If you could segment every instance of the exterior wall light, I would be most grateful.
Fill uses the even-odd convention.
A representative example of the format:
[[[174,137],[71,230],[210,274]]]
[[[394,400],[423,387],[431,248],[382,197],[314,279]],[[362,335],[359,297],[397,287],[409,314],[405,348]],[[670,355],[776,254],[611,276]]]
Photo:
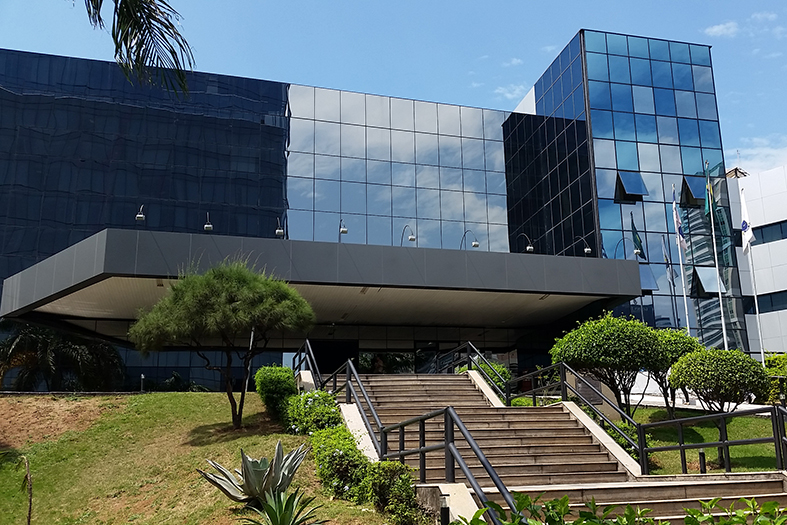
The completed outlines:
[[[466,239],[467,234],[469,233],[473,236],[473,240],[471,243],[472,248],[479,248],[480,244],[475,235],[473,231],[468,228],[464,233],[460,242],[459,248],[461,251],[463,244],[465,247],[467,246]]]
[[[203,230],[207,232],[213,231],[213,226],[209,218],[209,212],[206,212],[206,222],[203,227]]]
[[[528,243],[525,249],[525,251],[529,253],[533,253],[534,251],[534,247],[530,238],[525,233],[521,233],[516,237],[517,241],[519,237],[525,237]]]
[[[145,221],[146,217],[143,211],[144,205],[141,205],[135,217],[136,222],[137,221]]]
[[[285,232],[282,226],[279,218],[277,216],[277,227],[275,230],[275,235],[278,237],[284,237],[285,233]]]
[[[400,247],[403,246],[404,235],[406,230],[410,228],[410,233],[408,236],[408,241],[413,243],[416,239],[416,237],[413,230],[412,229],[409,225],[410,224],[405,224],[402,231],[400,242]]]

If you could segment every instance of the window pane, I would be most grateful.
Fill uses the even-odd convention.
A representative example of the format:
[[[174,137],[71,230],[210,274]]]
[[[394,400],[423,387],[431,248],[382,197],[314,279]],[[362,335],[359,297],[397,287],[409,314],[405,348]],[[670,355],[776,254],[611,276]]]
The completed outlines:
[[[611,84],[612,100],[612,108],[616,111],[620,111],[633,112],[633,101],[631,92],[631,88],[629,85],[621,84]]]
[[[648,115],[643,115],[637,114],[635,119],[637,135],[637,140],[644,142],[657,142],[657,138],[656,121],[655,117]]]
[[[630,113],[621,113],[615,112],[614,115],[615,139],[620,140],[635,140],[634,115]]]
[[[653,89],[648,87],[633,86],[632,88],[634,103],[634,111],[638,113],[655,114],[655,109],[653,95]]]
[[[700,142],[697,121],[692,119],[678,119],[680,142],[681,145],[695,146],[699,146]]]
[[[717,120],[716,103],[714,95],[710,94],[697,93],[696,97],[698,117],[702,119],[713,120]]]
[[[666,117],[657,117],[659,142],[669,144],[679,144],[679,139],[677,127],[677,119]]]
[[[628,58],[623,56],[609,56],[609,78],[611,82],[630,83],[631,79],[629,72]]]
[[[675,116],[676,112],[674,93],[672,90],[664,89],[654,89],[656,115]]]
[[[693,66],[692,69],[695,88],[696,91],[713,93],[714,89],[712,75],[712,71],[710,67],[697,66]]]
[[[689,90],[693,90],[692,69],[690,65],[684,64],[672,63],[673,75],[673,80],[675,89]]]
[[[649,60],[631,58],[630,62],[630,66],[632,82],[634,84],[648,86],[652,85],[650,62]]]
[[[669,88],[673,88],[672,77],[672,70],[669,62],[653,61],[651,65],[653,76],[653,83],[654,87]]]
[[[592,80],[589,84],[590,107],[596,109],[611,109],[611,101],[609,84],[604,82],[594,82]]]
[[[607,138],[611,139],[614,138],[612,116],[612,112],[608,111],[592,110],[591,113],[591,123],[593,136],[597,138]]]
[[[717,148],[721,148],[721,144],[718,123],[714,121],[699,121],[700,135],[703,147]]]
[[[609,73],[607,63],[607,55],[592,53],[587,53],[586,58],[588,75],[588,79],[604,81],[609,80]]]
[[[637,150],[636,142],[624,142],[616,141],[617,168],[624,170],[639,170]]]
[[[680,117],[696,118],[696,106],[693,92],[683,91],[676,91],[675,94],[677,114]]]

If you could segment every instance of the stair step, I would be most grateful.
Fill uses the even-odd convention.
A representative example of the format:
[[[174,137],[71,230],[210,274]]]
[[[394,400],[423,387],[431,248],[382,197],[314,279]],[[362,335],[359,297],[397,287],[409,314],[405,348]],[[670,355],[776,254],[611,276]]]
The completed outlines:
[[[500,466],[521,466],[565,463],[565,456],[561,454],[520,454],[514,455],[504,452],[494,454],[485,452],[484,454],[489,461],[494,464],[496,469]],[[572,463],[583,464],[591,463],[595,464],[609,461],[609,454],[603,451],[597,452],[588,452],[573,454],[571,456]],[[426,454],[426,467],[444,467],[444,456],[437,451]],[[463,458],[469,466],[480,466],[480,461],[473,455],[466,456],[463,452]],[[409,466],[419,467],[419,459],[418,455],[407,456],[405,461]]]

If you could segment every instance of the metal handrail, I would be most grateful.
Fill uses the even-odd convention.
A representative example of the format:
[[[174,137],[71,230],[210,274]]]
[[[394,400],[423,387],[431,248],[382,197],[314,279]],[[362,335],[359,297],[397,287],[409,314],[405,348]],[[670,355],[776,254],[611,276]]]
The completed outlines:
[[[310,370],[313,375],[317,385],[322,385],[322,377],[320,372],[312,349],[309,340],[305,339],[304,343],[293,356],[292,361],[292,367],[293,371]]]
[[[453,358],[450,363],[437,371],[437,373],[453,372],[453,368],[457,365],[466,363],[468,370],[474,369],[474,365],[499,397],[505,397],[505,393],[500,388],[497,383],[488,373],[485,369],[476,363],[476,359],[480,359],[494,374],[501,383],[506,383],[506,381],[478,349],[474,346],[472,342],[468,341],[449,351],[453,354]],[[467,357],[463,359],[460,354],[463,350],[467,350]]]

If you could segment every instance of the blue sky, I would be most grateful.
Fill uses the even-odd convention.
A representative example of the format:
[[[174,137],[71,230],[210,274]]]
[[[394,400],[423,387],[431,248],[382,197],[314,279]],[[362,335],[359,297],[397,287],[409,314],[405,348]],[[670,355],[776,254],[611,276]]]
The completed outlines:
[[[556,55],[581,27],[711,45],[724,146],[728,167],[737,164],[753,174],[787,164],[787,3],[782,0],[665,0],[461,1],[307,1],[271,2],[264,0],[169,0],[182,16],[182,31],[194,50],[197,70],[379,94],[507,110],[512,110]],[[111,60],[113,48],[108,32],[90,29],[82,0],[1,0],[0,5],[0,47],[62,55]],[[111,18],[110,0],[106,0],[105,15]]]

